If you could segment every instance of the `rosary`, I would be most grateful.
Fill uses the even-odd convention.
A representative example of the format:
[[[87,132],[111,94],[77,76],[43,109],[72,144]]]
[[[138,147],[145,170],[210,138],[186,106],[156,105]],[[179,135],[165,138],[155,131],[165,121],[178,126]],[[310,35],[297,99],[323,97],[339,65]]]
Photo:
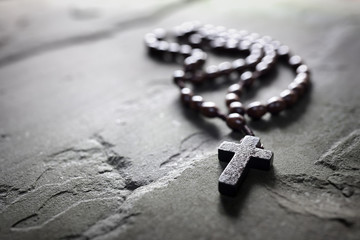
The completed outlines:
[[[310,82],[310,74],[307,65],[303,64],[300,56],[291,54],[289,47],[270,37],[248,32],[243,30],[227,29],[223,26],[203,25],[198,22],[188,22],[174,28],[172,34],[176,42],[168,42],[164,39],[170,35],[163,29],[156,29],[151,33],[146,34],[145,43],[151,57],[165,61],[181,62],[184,70],[176,70],[173,75],[174,83],[179,87],[182,104],[209,118],[218,118],[222,120],[234,131],[244,132],[245,136],[237,143],[225,141],[218,148],[218,159],[228,163],[219,178],[218,187],[220,194],[234,197],[249,168],[268,170],[272,167],[273,154],[270,150],[265,150],[259,139],[247,125],[244,116],[245,114],[252,119],[260,119],[268,112],[275,115],[295,104],[309,86]],[[270,98],[266,104],[256,101],[244,106],[240,101],[241,93],[252,86],[255,80],[266,75],[279,61],[285,62],[294,70],[296,75],[293,81],[289,84],[287,89],[283,91],[277,96]],[[224,100],[228,109],[228,114],[221,113],[215,103],[205,100],[199,95],[195,95],[186,83],[197,85],[212,81],[222,77],[236,79],[237,82],[230,86]],[[208,55],[205,51],[221,54],[246,56],[230,62],[223,62],[218,65],[211,65],[203,68]]]

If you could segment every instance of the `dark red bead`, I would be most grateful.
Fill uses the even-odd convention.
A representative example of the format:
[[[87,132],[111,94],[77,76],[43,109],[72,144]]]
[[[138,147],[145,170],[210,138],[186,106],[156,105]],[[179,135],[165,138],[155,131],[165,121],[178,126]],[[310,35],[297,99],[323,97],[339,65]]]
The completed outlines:
[[[206,69],[206,73],[208,78],[212,79],[218,77],[219,75],[218,67],[214,65],[210,65],[212,66],[208,66]]]
[[[238,40],[236,40],[232,38],[231,38],[227,40],[225,46],[225,48],[229,53],[236,52],[238,44]]]
[[[232,102],[229,106],[229,112],[232,113],[237,113],[243,115],[244,115],[246,111],[245,110],[244,105],[243,107],[242,103],[237,101],[238,102]]]
[[[232,65],[230,62],[224,62],[218,65],[220,66],[218,68],[221,75],[226,75],[230,74],[233,70]]]
[[[201,113],[205,116],[211,118],[217,117],[218,115],[218,109],[214,102],[203,102],[200,109]]]
[[[248,116],[254,119],[260,119],[267,111],[266,106],[257,101],[252,103],[251,102],[248,106],[247,111]]]
[[[302,60],[300,56],[296,55],[293,56],[292,55],[289,59],[289,62],[290,66],[294,67],[295,68],[296,68],[302,64]]]
[[[234,93],[240,97],[242,92],[242,85],[241,85],[237,83],[234,84],[233,83],[230,87],[229,85],[228,92],[230,93]]]
[[[252,54],[254,53],[261,52],[263,47],[262,44],[255,42],[257,43],[252,44],[250,48]]]
[[[239,98],[237,94],[233,93],[228,93],[225,98],[226,104],[228,107],[232,102],[239,101]]]
[[[249,87],[253,84],[254,80],[252,72],[248,71],[244,72],[243,74],[241,74],[240,78],[243,83],[245,87]]]
[[[255,69],[259,74],[259,76],[263,75],[267,72],[268,68],[268,64],[264,62],[261,62],[257,64],[255,68]]]
[[[278,47],[277,52],[279,56],[279,57],[287,59],[288,58],[290,54],[290,50],[288,46],[284,45],[282,45]]]
[[[245,68],[246,64],[244,60],[242,59],[238,59],[232,62],[232,67],[235,71],[240,72],[242,72]]]
[[[309,69],[307,65],[303,64],[301,65],[298,67],[297,66],[296,73],[300,74],[298,73],[308,73],[309,75]]]
[[[304,93],[305,89],[303,85],[295,83],[296,82],[293,82],[288,85],[288,89],[293,91],[296,92],[298,96],[300,96]]]
[[[298,73],[294,80],[295,83],[301,85],[305,88],[307,88],[308,87],[310,83],[308,74],[306,73]]]
[[[190,45],[192,45],[194,47],[201,47],[202,43],[202,36],[199,34],[193,34],[189,37],[189,41]]]
[[[195,110],[199,110],[200,109],[203,102],[203,97],[196,95],[192,97],[190,103],[190,107]]]
[[[238,47],[240,51],[249,51],[251,44],[251,42],[247,40],[244,40],[239,43],[239,47]]]
[[[249,56],[245,58],[246,65],[249,67],[254,67],[259,61],[259,57],[255,55],[249,55]]]
[[[267,103],[267,111],[271,113],[272,114],[277,114],[285,109],[286,105],[285,101],[282,98],[278,97],[273,97],[269,99]]]
[[[178,56],[180,49],[180,45],[177,43],[170,43],[169,47],[169,51],[171,55],[172,59],[172,60],[176,60],[177,55]]]
[[[246,122],[243,116],[237,113],[232,113],[228,115],[226,119],[226,123],[230,128],[234,130],[241,131],[243,127],[246,123]]]
[[[276,58],[273,56],[271,56],[267,55],[263,57],[261,61],[262,62],[266,63],[268,66],[268,67],[272,67],[275,63],[276,62]]]
[[[184,57],[189,57],[191,54],[192,49],[191,46],[184,44],[185,45],[181,45],[180,48],[180,54]]]
[[[159,41],[158,49],[159,53],[163,54],[167,52],[169,49],[169,43],[165,41]]]
[[[187,57],[184,61],[184,67],[185,71],[194,71],[196,69],[197,63],[197,59],[195,57],[191,56]]]
[[[197,58],[198,66],[196,67],[202,67],[206,61],[207,57],[207,54],[203,51],[200,49],[194,49],[192,52],[192,58],[193,56],[196,60]]]
[[[226,42],[227,41],[223,38],[218,38],[214,39],[214,40],[210,42],[211,48],[215,51],[219,52],[224,50]]]
[[[154,29],[153,32],[157,39],[161,40],[165,39],[166,35],[166,30],[162,28],[156,28],[158,29]]]
[[[173,77],[174,83],[177,84],[182,81],[182,83],[185,79],[185,74],[183,70],[176,70],[175,72],[174,70]]]
[[[295,92],[291,90],[287,89],[280,93],[280,97],[285,101],[286,105],[286,107],[290,107],[291,106],[296,102],[298,98],[298,94]]]
[[[144,40],[146,45],[149,46],[150,44],[154,44],[153,43],[158,41],[158,39],[157,39],[155,34],[151,33],[149,33],[145,35]]]
[[[183,103],[187,106],[190,104],[191,99],[193,95],[192,90],[188,88],[182,88],[181,91],[181,99]]]

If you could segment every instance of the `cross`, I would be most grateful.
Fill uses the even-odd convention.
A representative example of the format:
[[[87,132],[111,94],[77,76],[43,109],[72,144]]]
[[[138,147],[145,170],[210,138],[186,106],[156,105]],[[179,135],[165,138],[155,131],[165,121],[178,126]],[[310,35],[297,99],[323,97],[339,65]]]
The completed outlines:
[[[222,143],[218,149],[218,156],[219,160],[225,162],[229,162],[219,178],[219,183],[218,187],[221,194],[231,196],[235,196],[238,188],[240,184],[243,180],[249,168],[254,168],[264,170],[269,170],[272,164],[273,157],[273,153],[271,151],[262,149],[259,147],[261,146],[260,139],[257,137],[247,135],[241,140],[240,144],[235,143],[226,141]]]

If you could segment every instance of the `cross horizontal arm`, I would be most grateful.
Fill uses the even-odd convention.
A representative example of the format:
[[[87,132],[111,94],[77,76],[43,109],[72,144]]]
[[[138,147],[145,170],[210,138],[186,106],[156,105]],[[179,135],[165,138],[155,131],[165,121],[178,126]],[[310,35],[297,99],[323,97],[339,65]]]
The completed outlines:
[[[224,162],[228,162],[231,160],[235,153],[238,149],[240,145],[235,143],[231,142],[224,141],[220,146],[218,149],[218,156],[219,160]]]
[[[252,157],[257,158],[270,160],[273,156],[273,155],[272,151],[263,149],[259,149],[258,148],[254,149],[254,151],[252,155]]]
[[[273,159],[273,154],[270,150],[258,149],[257,147],[251,155],[250,167],[262,170],[268,170],[271,168]]]

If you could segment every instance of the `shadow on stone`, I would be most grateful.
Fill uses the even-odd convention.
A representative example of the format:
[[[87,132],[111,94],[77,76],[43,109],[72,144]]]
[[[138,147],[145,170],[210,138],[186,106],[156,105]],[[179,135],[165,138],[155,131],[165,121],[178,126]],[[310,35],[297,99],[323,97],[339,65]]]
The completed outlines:
[[[250,169],[243,183],[242,182],[239,188],[238,193],[235,197],[230,197],[222,195],[219,195],[220,200],[219,204],[219,208],[220,212],[222,212],[226,215],[232,218],[241,218],[241,212],[247,201],[249,197],[250,193],[254,188],[259,187],[256,185],[262,186],[266,185],[271,187],[275,184],[274,177],[275,173],[275,169],[273,168],[268,171],[264,171],[260,170]],[[224,168],[224,164],[221,164],[221,167]]]
[[[184,107],[180,101],[180,100],[175,103],[178,105],[177,108],[182,110],[183,114],[189,121],[190,122],[194,124],[205,133],[208,134],[215,139],[221,139],[220,132],[220,131],[216,126],[216,124],[208,121],[204,118],[191,109]]]

